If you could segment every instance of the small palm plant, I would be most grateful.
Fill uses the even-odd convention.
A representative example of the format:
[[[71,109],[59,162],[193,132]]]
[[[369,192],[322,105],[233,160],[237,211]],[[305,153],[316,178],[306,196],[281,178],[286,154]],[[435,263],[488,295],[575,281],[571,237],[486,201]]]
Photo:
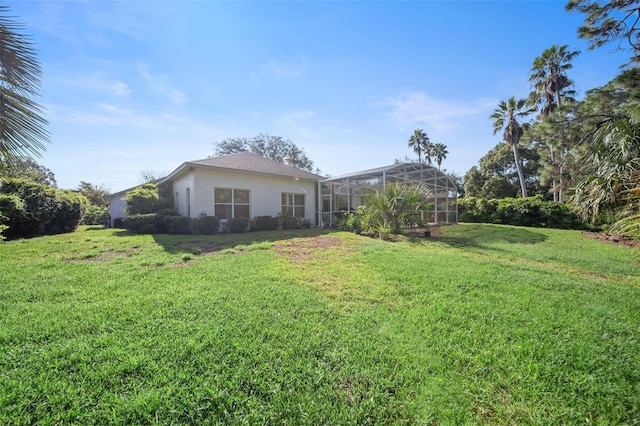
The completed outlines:
[[[379,230],[381,226],[389,226],[394,234],[400,233],[401,226],[405,226],[416,222],[421,208],[424,204],[427,191],[423,185],[419,184],[402,184],[397,182],[395,183],[387,184],[383,191],[376,191],[366,197],[365,204],[375,228]]]

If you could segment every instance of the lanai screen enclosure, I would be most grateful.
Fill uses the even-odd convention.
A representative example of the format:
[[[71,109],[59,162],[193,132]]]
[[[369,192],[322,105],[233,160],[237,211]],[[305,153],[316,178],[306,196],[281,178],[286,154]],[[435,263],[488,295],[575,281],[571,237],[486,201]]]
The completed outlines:
[[[321,223],[331,225],[340,217],[347,212],[353,211],[363,204],[363,198],[372,191],[385,189],[386,185],[397,182],[406,184],[417,183],[422,183],[428,192],[427,197],[428,203],[423,222],[434,224],[452,224],[457,223],[457,188],[448,176],[433,166],[420,163],[402,163],[348,174],[327,179],[318,183],[318,204],[321,209]]]

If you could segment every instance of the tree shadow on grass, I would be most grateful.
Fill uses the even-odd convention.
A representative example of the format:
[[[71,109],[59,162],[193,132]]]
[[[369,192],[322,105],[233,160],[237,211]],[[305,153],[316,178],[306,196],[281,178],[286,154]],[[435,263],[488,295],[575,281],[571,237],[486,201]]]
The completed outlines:
[[[329,234],[336,230],[312,229],[301,229],[299,230],[265,231],[230,234],[194,235],[152,234],[152,236],[155,242],[162,247],[166,252],[174,254],[200,254],[217,252],[222,250],[248,246],[256,244],[267,243],[271,243],[298,238],[306,238]]]
[[[441,242],[456,248],[480,248],[485,250],[504,251],[493,244],[496,243],[521,244],[536,244],[541,243],[547,240],[547,236],[542,233],[531,230],[531,228],[486,224],[465,224],[451,230],[445,229],[438,235],[430,238],[422,239],[422,241],[431,240]],[[416,243],[421,240],[415,239]]]

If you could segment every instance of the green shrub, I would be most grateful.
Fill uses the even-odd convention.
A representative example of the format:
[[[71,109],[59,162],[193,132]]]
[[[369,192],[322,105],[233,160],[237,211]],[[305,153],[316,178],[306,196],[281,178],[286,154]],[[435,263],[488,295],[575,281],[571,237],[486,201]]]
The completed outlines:
[[[88,199],[83,195],[75,191],[61,190],[55,190],[55,205],[53,221],[48,225],[47,234],[55,234],[73,232],[79,224],[84,212],[89,206]]]
[[[251,221],[251,231],[263,231],[276,230],[278,226],[279,222],[277,218],[270,216],[255,216]]]
[[[219,227],[220,223],[220,219],[216,216],[200,216],[200,217],[191,221],[191,232],[195,234],[206,235],[210,235],[218,232]]]
[[[246,231],[249,224],[248,219],[243,217],[236,218],[228,219],[227,224],[227,233],[240,233]]]
[[[4,230],[4,235],[8,238],[24,238],[68,232],[75,230],[80,222],[83,213],[89,204],[87,199],[83,195],[73,191],[58,190],[46,185],[22,179],[5,179],[0,186],[0,193],[17,197],[21,203],[22,209],[9,209],[4,212],[5,219],[3,224],[10,227]],[[5,197],[5,202],[14,203],[8,201]]]
[[[128,206],[127,209],[127,213],[132,215],[141,214],[146,214],[151,213],[160,208],[158,205],[159,200],[158,185],[148,183],[140,186],[128,192],[125,198]]]
[[[299,229],[300,225],[298,219],[292,216],[286,215],[282,215],[278,217],[280,221],[283,229],[288,230],[295,229]]]
[[[151,234],[159,232],[157,225],[157,216],[153,212],[148,214],[142,214],[132,215],[127,217],[123,219],[123,224],[124,228],[134,233],[141,234]]]
[[[10,227],[5,224],[9,219],[11,214],[23,214],[24,204],[21,198],[14,194],[0,194],[0,241],[6,238],[3,234]]]
[[[109,218],[109,213],[107,209],[103,207],[96,205],[90,205],[84,212],[80,222],[80,224],[85,225],[105,225]]]
[[[508,224],[508,225],[570,229],[583,229],[584,225],[577,217],[565,204],[551,201],[545,201],[539,196],[524,198],[483,199],[471,197],[458,199],[458,220],[462,222]]]
[[[164,216],[160,216],[156,214],[157,219],[162,219],[163,225],[163,232],[170,234],[189,234],[191,231],[191,224],[192,220],[190,218],[183,216],[176,216],[170,215]]]

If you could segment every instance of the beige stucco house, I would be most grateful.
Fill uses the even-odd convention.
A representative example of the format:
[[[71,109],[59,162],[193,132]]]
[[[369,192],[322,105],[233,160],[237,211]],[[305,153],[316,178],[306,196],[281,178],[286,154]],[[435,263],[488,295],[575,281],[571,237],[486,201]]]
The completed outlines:
[[[276,216],[280,213],[308,220],[313,226],[317,226],[317,194],[318,182],[324,179],[322,176],[247,152],[242,152],[225,156],[185,162],[168,175],[163,181],[171,183],[174,207],[183,216],[196,218],[201,215],[218,216],[222,223],[231,218],[239,217]],[[111,214],[112,223],[125,216],[126,201],[123,200],[130,189],[112,195]]]

